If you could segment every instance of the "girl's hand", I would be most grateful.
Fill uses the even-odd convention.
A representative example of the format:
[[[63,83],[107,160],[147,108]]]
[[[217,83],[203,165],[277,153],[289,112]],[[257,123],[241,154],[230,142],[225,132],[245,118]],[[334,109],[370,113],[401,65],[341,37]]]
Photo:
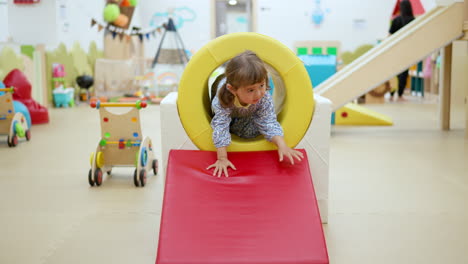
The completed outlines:
[[[294,165],[294,159],[296,159],[300,162],[304,156],[302,152],[292,149],[288,147],[282,136],[275,136],[272,138],[272,142],[277,145],[278,149],[279,159],[280,162],[282,162],[284,157],[288,158],[290,162]]]
[[[223,173],[224,173],[226,177],[229,177],[228,172],[228,167],[230,167],[234,170],[236,170],[236,167],[227,159],[218,159],[215,163],[207,167],[207,171],[208,170],[214,167],[213,176],[221,177]]]
[[[301,161],[304,157],[303,153],[299,151],[292,149],[285,145],[284,145],[278,148],[279,160],[281,162],[282,162],[284,157],[288,158],[292,165],[293,164],[294,166],[294,159],[297,159],[297,161]]]

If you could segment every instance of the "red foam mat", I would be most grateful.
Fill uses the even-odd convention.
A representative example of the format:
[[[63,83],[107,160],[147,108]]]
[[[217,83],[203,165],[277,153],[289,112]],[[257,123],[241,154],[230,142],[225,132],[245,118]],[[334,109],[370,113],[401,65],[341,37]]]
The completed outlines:
[[[319,213],[310,174],[307,158],[295,166],[285,162],[279,163],[277,151],[243,152],[229,153],[229,157],[236,167],[236,171],[230,170],[230,177],[217,178],[212,176],[212,171],[206,171],[207,167],[216,160],[216,152],[183,150],[171,150],[169,157],[166,176],[166,182],[156,264],[209,264],[214,263],[245,264],[249,263],[276,264],[300,263],[305,264],[328,263],[328,256]]]

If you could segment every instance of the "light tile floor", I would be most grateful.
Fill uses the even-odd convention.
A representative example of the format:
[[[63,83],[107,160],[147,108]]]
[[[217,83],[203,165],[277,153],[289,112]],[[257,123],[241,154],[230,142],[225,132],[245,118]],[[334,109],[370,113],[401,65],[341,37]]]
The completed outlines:
[[[435,263],[468,263],[468,142],[463,137],[462,123],[456,123],[454,131],[444,132],[437,130],[437,108],[435,104],[411,102],[368,106],[394,118],[394,127],[332,127],[330,163],[330,212],[328,225],[324,226],[331,263],[341,264],[364,263]],[[155,263],[163,190],[162,174],[151,178],[145,188],[134,188],[131,168],[115,168],[111,178],[105,180],[100,188],[90,188],[87,182],[90,154],[98,143],[100,131],[97,111],[84,105],[69,109],[50,109],[50,124],[33,126],[31,142],[22,142],[15,148],[7,148],[6,137],[0,136],[0,263],[45,263],[49,264],[78,263]],[[159,106],[151,106],[142,110],[143,134],[153,139],[155,145],[161,145]],[[160,149],[156,148],[156,157],[161,157]]]

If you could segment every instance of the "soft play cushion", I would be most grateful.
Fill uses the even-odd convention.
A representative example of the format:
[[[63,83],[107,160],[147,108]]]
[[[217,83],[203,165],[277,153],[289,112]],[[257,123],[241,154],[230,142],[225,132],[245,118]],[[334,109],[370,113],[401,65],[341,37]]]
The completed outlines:
[[[5,77],[4,81],[3,81],[6,87],[15,87],[15,91],[13,94],[13,99],[19,101],[25,105],[29,111],[31,118],[32,125],[36,124],[49,123],[49,117],[47,108],[41,105],[32,99],[31,94],[31,85],[24,74],[18,69],[14,69]]]
[[[157,257],[156,264],[225,263],[233,264],[242,263],[279,263],[284,264],[301,263],[305,264],[328,263],[328,255],[310,172],[306,155],[304,160],[294,165],[284,162],[279,163],[277,151],[242,152],[229,152],[229,158],[238,169],[234,171],[230,170],[230,177],[215,178],[206,168],[216,160],[216,152],[184,150],[172,150],[169,154]]]

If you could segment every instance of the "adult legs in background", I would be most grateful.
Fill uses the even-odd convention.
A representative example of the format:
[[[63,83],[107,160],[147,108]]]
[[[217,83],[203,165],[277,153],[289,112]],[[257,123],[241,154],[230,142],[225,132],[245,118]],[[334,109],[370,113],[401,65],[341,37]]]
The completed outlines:
[[[398,99],[403,100],[404,100],[402,96],[406,87],[407,83],[408,73],[408,69],[404,71],[397,75],[398,79]],[[393,98],[395,91],[391,91],[390,94],[390,100],[393,100]]]
[[[406,70],[404,71],[398,75],[398,97],[401,98],[402,98],[403,94],[407,84],[408,72],[408,70]]]

